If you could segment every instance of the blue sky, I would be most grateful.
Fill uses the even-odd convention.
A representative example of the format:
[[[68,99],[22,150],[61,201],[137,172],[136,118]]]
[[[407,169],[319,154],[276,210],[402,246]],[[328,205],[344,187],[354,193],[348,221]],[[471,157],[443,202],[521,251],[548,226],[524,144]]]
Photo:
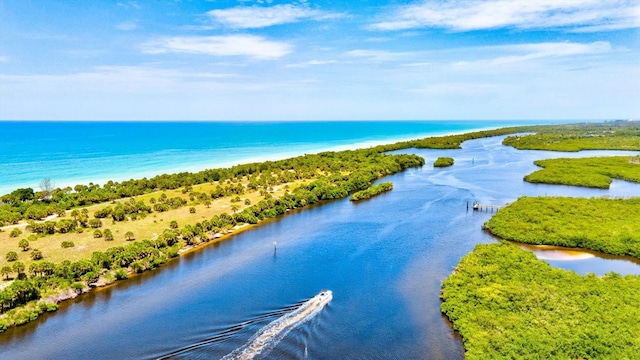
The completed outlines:
[[[344,1],[156,0],[152,1],[22,0],[0,0],[0,119],[138,120],[153,119],[218,120],[535,119],[611,119],[640,117],[640,0],[556,0]]]

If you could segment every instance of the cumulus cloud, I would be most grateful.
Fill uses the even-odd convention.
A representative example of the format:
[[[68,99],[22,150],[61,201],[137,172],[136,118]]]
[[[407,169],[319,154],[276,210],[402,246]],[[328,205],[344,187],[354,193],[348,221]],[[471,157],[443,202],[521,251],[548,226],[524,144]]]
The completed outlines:
[[[505,0],[453,0],[445,2],[430,0],[419,4],[398,7],[389,18],[374,24],[369,27],[376,30],[399,30],[434,27],[448,29],[454,31],[467,31],[502,28],[532,29],[553,28],[567,29],[571,31],[600,31],[640,27],[640,3],[636,0],[545,0],[527,1]]]
[[[342,14],[322,11],[309,8],[305,6],[296,6],[289,4],[266,7],[260,6],[243,6],[224,9],[213,10],[206,13],[209,16],[217,23],[232,28],[241,29],[260,28],[290,23],[294,23],[304,19],[319,20],[335,19],[343,16]]]
[[[152,40],[142,45],[142,51],[151,54],[174,53],[183,53],[200,54],[216,56],[244,56],[259,59],[276,59],[284,56],[288,54],[292,51],[292,46],[287,43],[268,40],[260,36],[248,35],[230,35],[226,36],[203,36],[181,37],[169,37]]]

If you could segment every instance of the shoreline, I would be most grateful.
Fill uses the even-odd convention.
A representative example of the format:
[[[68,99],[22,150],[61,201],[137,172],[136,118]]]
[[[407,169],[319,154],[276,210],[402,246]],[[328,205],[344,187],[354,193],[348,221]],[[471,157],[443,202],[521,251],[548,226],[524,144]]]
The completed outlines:
[[[539,121],[525,120],[489,120],[504,123],[496,126],[481,126],[458,131],[448,131],[422,132],[409,135],[403,135],[379,138],[368,139],[364,138],[352,143],[347,140],[321,142],[321,146],[315,146],[313,142],[291,147],[291,151],[278,151],[261,155],[258,148],[254,150],[252,155],[239,157],[233,160],[213,161],[205,152],[221,151],[223,149],[189,150],[203,153],[195,153],[196,157],[208,158],[208,161],[198,161],[191,163],[173,164],[130,172],[116,174],[112,172],[113,176],[97,174],[96,176],[86,176],[57,179],[53,176],[49,176],[57,188],[72,187],[79,184],[87,185],[93,183],[102,186],[109,181],[120,182],[135,179],[150,178],[164,174],[171,174],[183,172],[199,172],[207,169],[226,168],[241,164],[281,160],[308,154],[314,154],[325,152],[363,149],[383,145],[432,137],[438,137],[463,134],[472,132],[490,130],[506,127],[526,125],[547,125],[559,123],[554,120],[543,120]],[[42,176],[30,183],[26,182],[22,183],[0,184],[0,195],[7,194],[19,188],[30,187],[36,190],[40,180],[47,176]],[[114,155],[104,159],[109,159],[115,156],[155,157],[157,152],[126,155]],[[269,148],[271,149],[286,148],[293,144],[283,144],[282,146]],[[454,121],[434,121],[433,123],[440,122],[445,123]],[[230,149],[236,151],[246,149],[244,148]],[[86,159],[90,161],[99,161],[99,159]],[[479,125],[484,121],[478,121]],[[4,165],[0,164],[0,169]]]

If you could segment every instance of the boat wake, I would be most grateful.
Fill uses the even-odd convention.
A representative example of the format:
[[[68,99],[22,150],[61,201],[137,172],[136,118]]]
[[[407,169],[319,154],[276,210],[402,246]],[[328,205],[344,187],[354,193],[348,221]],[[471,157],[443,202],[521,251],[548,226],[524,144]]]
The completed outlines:
[[[221,359],[226,360],[245,360],[252,359],[259,354],[266,353],[273,349],[292,329],[309,320],[319,313],[332,299],[332,292],[329,290],[325,290],[302,304],[297,308],[270,323],[261,329],[251,338],[247,344],[235,350]]]

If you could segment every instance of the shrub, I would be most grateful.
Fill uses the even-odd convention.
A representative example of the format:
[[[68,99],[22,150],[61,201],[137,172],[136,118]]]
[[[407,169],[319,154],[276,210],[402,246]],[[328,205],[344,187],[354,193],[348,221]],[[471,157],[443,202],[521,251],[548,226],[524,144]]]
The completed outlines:
[[[445,167],[452,166],[454,163],[454,159],[450,157],[438,157],[434,163],[433,167]]]
[[[126,270],[121,268],[120,268],[116,270],[114,274],[117,281],[118,280],[123,280],[128,279],[128,274]]]
[[[76,245],[71,241],[64,241],[61,243],[61,247],[64,248],[68,248],[73,247]]]
[[[31,253],[31,258],[34,260],[38,260],[43,259],[43,255],[41,251],[39,249],[35,248],[34,248]]]
[[[94,228],[98,228],[102,226],[102,222],[100,219],[96,218],[92,219],[91,218],[88,222],[89,227]]]
[[[9,251],[6,255],[6,259],[8,262],[15,261],[18,259],[18,254],[14,251]]]
[[[22,231],[17,228],[13,228],[15,229],[12,229],[9,236],[13,238],[17,237],[22,234]]]
[[[22,248],[23,251],[27,251],[29,248],[29,244],[28,240],[24,239],[21,239],[18,244],[19,247]]]

